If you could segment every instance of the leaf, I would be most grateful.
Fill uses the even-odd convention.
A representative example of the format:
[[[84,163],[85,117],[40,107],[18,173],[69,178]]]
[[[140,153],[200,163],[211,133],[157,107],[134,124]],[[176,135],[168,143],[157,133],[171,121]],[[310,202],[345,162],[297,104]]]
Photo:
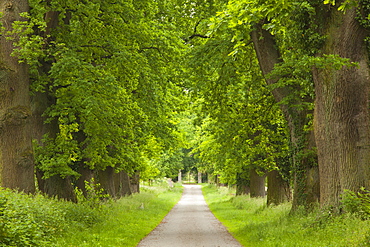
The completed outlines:
[[[324,0],[324,4],[330,4],[334,6],[335,4],[335,0]]]

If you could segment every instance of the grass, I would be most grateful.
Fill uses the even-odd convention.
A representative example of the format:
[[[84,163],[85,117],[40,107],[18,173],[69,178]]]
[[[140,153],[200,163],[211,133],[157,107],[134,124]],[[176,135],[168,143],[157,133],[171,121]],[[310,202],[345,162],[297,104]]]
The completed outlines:
[[[178,201],[181,197],[182,187],[176,186],[171,189],[165,189],[162,187],[150,187],[142,188],[142,193],[119,199],[107,207],[104,211],[105,216],[103,220],[89,228],[79,229],[75,227],[71,227],[62,237],[56,240],[53,246],[61,246],[65,247],[69,246],[88,247],[94,246],[95,247],[136,246],[142,238],[143,238],[155,228]]]
[[[78,204],[45,197],[39,194],[29,195],[0,187],[0,247],[11,246],[24,247],[28,246],[37,247],[51,246],[58,247],[77,247],[92,246],[97,247],[134,246],[151,231],[155,228],[181,197],[182,185],[177,185],[173,188],[169,188],[168,184],[165,182],[157,185],[143,187],[141,193],[115,200],[108,200],[103,202],[96,197],[88,199]]]
[[[287,247],[322,246],[344,247],[357,246],[370,246],[370,222],[359,218],[349,214],[345,214],[338,216],[333,216],[328,213],[324,213],[319,211],[309,213],[301,212],[290,214],[291,203],[286,203],[278,206],[266,207],[266,202],[264,198],[252,199],[247,196],[241,196],[235,197],[229,189],[225,188],[218,189],[213,186],[203,186],[203,191],[206,200],[211,210],[215,215],[228,229],[233,236],[244,246],[263,246],[276,247],[283,246]]]

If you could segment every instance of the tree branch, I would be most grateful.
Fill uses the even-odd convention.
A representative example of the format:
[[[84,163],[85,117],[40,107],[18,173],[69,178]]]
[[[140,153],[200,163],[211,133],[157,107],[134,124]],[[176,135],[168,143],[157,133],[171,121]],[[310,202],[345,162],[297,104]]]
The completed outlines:
[[[139,49],[139,52],[143,52],[144,50],[153,49],[158,50],[156,51],[160,52],[160,49],[157,47],[152,46],[150,47],[144,47]]]
[[[196,37],[205,38],[211,38],[209,36],[198,34],[195,34],[191,35],[188,39],[190,40]]]

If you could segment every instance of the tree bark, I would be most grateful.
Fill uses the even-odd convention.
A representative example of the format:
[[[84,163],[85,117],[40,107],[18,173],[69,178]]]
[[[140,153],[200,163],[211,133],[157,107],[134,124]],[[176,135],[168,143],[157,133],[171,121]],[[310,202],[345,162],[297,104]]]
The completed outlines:
[[[116,182],[116,195],[120,197],[125,196],[131,195],[132,194],[130,182],[130,178],[126,172],[124,171],[120,171],[120,172],[115,174]]]
[[[257,173],[255,169],[250,169],[250,194],[251,198],[258,197],[265,197],[266,193],[265,184],[265,177],[267,176],[261,176]]]
[[[325,207],[330,206],[338,209],[340,195],[345,189],[356,191],[362,186],[369,187],[370,148],[369,115],[369,62],[367,49],[364,40],[368,32],[356,21],[356,9],[348,10],[344,13],[332,8],[326,15],[324,27],[324,33],[327,37],[320,56],[324,54],[336,54],[342,57],[348,58],[353,62],[358,63],[358,67],[344,67],[340,70],[315,68],[313,72],[314,76],[316,97],[314,118],[315,134],[318,151],[318,161],[320,169],[320,177],[321,205]]]
[[[245,171],[237,173],[236,182],[236,195],[246,195],[250,193],[250,184],[249,171]]]
[[[268,188],[267,189],[267,205],[278,205],[285,202],[290,201],[291,197],[289,182],[283,179],[280,173],[276,170],[273,170],[267,173]]]
[[[84,196],[87,197],[87,192],[85,184],[85,181],[90,182],[92,182],[95,177],[95,172],[92,170],[86,167],[84,167],[81,163],[81,165],[78,170],[80,176],[77,180],[75,184],[75,185],[78,189],[82,191]]]
[[[134,193],[140,193],[140,172],[136,171],[131,177],[130,175],[130,182],[131,192]]]
[[[35,191],[34,168],[31,131],[32,129],[30,101],[29,78],[28,68],[26,64],[18,62],[18,58],[10,56],[14,48],[11,41],[7,41],[3,34],[0,37],[0,138],[0,185],[6,187],[31,193]],[[24,0],[14,1],[3,1],[0,2],[0,11],[4,14],[2,21],[5,32],[12,30],[12,24],[16,21],[22,20],[18,13],[29,11],[28,1]]]
[[[55,175],[51,177],[46,179],[42,179],[43,174],[41,171],[37,171],[38,184],[39,186],[40,191],[51,197],[55,197],[60,199],[64,199],[70,201],[77,202],[77,198],[75,193],[74,192],[74,188],[72,184],[72,181],[70,177],[62,178],[58,175]]]
[[[182,183],[182,173],[181,169],[179,169],[178,176],[178,183],[182,184],[180,183]]]
[[[307,176],[307,172],[312,169],[318,169],[316,162],[316,155],[313,151],[315,148],[315,143],[312,130],[307,133],[304,132],[304,127],[307,122],[307,115],[309,112],[305,110],[299,110],[293,107],[288,107],[288,105],[281,104],[280,107],[288,124],[292,146],[297,151],[293,158],[294,180],[293,210],[300,206],[310,205],[317,202],[320,198],[312,196],[307,196],[306,191],[313,191],[315,188],[309,188],[310,184],[305,183]],[[251,32],[251,37],[259,63],[262,72],[268,85],[271,85],[277,82],[281,78],[271,78],[266,76],[273,71],[275,65],[282,62],[281,57],[276,44],[274,36],[262,28],[263,23],[255,24],[255,30]],[[292,93],[289,88],[284,87],[273,89],[272,93],[276,102],[280,102]],[[298,152],[302,153],[304,158],[298,158],[297,154]],[[312,195],[319,195],[319,191],[315,191]],[[294,104],[299,105],[300,101]]]
[[[98,170],[97,173],[97,183],[99,183],[101,187],[102,188],[103,188],[105,193],[111,195],[109,196],[115,197],[116,193],[115,186],[114,181],[115,183],[115,178],[114,180],[115,175],[114,168],[109,166],[104,170]]]
[[[198,183],[202,183],[202,173],[200,172],[198,172]]]

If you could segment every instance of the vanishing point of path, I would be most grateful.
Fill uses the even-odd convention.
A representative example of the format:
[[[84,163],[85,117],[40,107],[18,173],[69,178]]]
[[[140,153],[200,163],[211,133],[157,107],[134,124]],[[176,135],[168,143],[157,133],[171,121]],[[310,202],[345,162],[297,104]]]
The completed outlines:
[[[137,247],[241,247],[242,245],[235,240],[226,229],[215,217],[210,211],[204,199],[200,185],[184,185],[184,191],[181,199],[178,203],[155,229],[145,238],[141,241]]]

